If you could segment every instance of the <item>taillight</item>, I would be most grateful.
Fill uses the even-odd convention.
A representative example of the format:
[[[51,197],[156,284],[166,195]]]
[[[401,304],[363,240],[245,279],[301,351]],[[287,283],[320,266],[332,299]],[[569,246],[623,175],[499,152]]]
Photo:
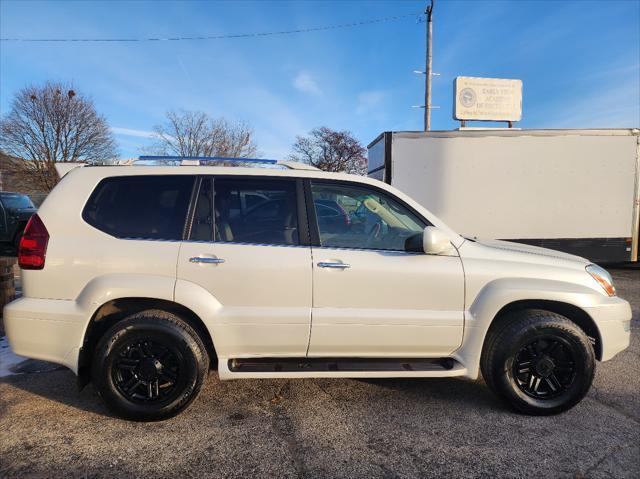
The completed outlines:
[[[29,220],[19,243],[18,252],[18,261],[20,268],[34,270],[43,269],[45,263],[45,259],[49,236],[48,232],[44,224],[38,215],[34,214]]]

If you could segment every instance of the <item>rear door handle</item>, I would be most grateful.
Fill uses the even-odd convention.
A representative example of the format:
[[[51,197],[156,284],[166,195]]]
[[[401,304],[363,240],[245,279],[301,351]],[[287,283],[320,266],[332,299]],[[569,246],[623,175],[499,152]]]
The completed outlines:
[[[192,257],[188,260],[192,263],[213,264],[220,264],[225,262],[225,260],[221,258],[207,257]]]
[[[326,268],[345,269],[350,268],[350,265],[346,263],[338,262],[321,262],[317,263],[317,267]]]

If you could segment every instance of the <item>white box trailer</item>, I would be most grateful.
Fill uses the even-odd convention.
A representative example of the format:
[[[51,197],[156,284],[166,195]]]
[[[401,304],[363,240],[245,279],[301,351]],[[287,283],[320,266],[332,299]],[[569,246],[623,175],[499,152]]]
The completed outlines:
[[[389,183],[411,196],[460,233],[469,237],[501,239],[550,248],[575,254],[603,263],[638,261],[640,200],[640,131],[636,129],[604,129],[600,130],[471,130],[416,132],[383,132],[368,147],[368,175]]]

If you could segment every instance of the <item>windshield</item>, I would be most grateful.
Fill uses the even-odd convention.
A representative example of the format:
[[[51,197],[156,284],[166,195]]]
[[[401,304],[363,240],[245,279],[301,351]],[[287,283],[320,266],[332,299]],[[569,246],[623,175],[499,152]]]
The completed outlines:
[[[0,197],[5,208],[10,209],[33,209],[35,208],[31,200],[28,196],[24,195],[16,194],[2,194]]]

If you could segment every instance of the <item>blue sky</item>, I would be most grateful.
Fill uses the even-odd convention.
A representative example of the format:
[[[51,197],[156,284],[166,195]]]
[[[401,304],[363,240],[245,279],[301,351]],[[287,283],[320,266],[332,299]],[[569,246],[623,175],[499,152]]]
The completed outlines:
[[[385,130],[421,130],[423,112],[410,106],[422,104],[424,78],[411,72],[424,67],[424,25],[414,16],[360,27],[278,36],[197,41],[116,43],[0,43],[0,113],[7,113],[13,94],[23,86],[51,80],[71,80],[77,89],[93,97],[97,108],[114,129],[122,157],[137,156],[149,140],[150,132],[169,109],[190,109],[249,123],[253,128],[261,156],[286,157],[295,138],[317,126],[351,130],[365,145]],[[434,71],[442,74],[434,79],[433,104],[442,107],[432,113],[433,129],[452,129],[459,125],[452,118],[453,79],[459,75],[523,79],[523,121],[516,126],[530,128],[640,127],[640,0],[614,1],[469,1],[437,0],[434,16]],[[333,25],[424,11],[425,2],[401,1],[280,2],[10,1],[0,1],[0,38],[92,38],[192,36],[276,31]]]

